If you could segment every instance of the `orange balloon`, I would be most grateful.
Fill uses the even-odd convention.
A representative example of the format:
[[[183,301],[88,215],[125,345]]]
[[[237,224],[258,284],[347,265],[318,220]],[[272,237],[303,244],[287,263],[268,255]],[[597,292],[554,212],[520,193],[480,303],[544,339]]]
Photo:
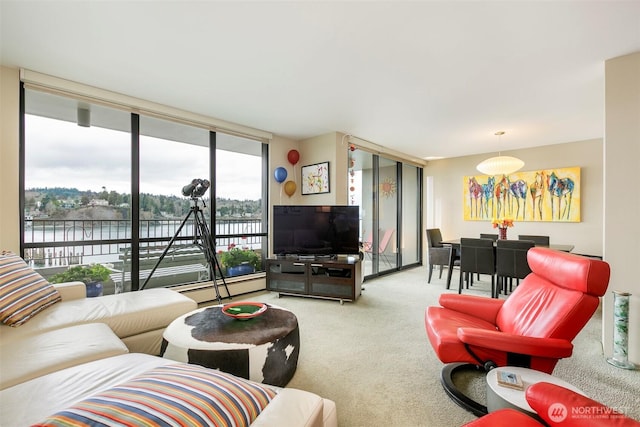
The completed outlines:
[[[295,193],[296,189],[296,183],[290,180],[285,183],[284,188],[285,193],[290,197]]]

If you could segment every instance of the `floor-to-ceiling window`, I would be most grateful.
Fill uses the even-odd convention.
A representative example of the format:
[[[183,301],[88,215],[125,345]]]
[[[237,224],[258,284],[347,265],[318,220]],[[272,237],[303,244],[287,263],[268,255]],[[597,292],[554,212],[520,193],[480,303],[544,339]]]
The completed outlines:
[[[23,123],[21,137],[21,205],[23,213],[21,249],[25,258],[47,278],[66,271],[71,267],[98,265],[109,271],[101,292],[107,294],[149,287],[167,286],[211,280],[211,274],[229,276],[261,270],[266,239],[264,210],[267,151],[262,141],[213,131],[203,126],[161,117],[147,115],[103,103],[25,88],[22,99]],[[235,261],[254,266],[251,271],[232,272],[228,267]],[[213,240],[206,242],[198,232],[197,223],[204,223]],[[212,248],[214,262],[210,262],[202,246]],[[198,183],[197,190],[189,194],[193,181]],[[196,221],[196,211],[202,214],[202,221]],[[232,248],[234,256],[225,256]]]
[[[263,225],[267,219],[266,198],[263,198],[263,178],[267,173],[266,150],[263,145],[255,140],[219,132],[216,136],[216,170],[215,174],[216,192],[216,213],[215,218],[217,243],[221,251],[222,268],[227,276],[243,275],[263,270],[263,261],[267,253],[267,240]]]
[[[378,227],[379,231],[378,242],[378,271],[382,272],[395,269],[398,264],[397,259],[399,254],[398,239],[402,232],[398,214],[398,162],[394,160],[379,156],[378,167],[378,182],[377,189],[379,202],[378,207]]]
[[[365,277],[377,272],[377,256],[374,256],[374,242],[378,242],[378,231],[375,226],[377,219],[375,216],[376,211],[374,200],[374,155],[363,150],[354,150],[349,153],[349,196],[348,205],[360,206],[360,238],[363,255],[362,266],[362,272]]]
[[[401,221],[402,227],[402,234],[400,239],[401,257],[401,266],[407,266],[421,262],[421,248],[422,236],[420,228],[422,213],[421,209],[422,203],[421,189],[422,175],[422,168],[404,163],[402,167],[401,194],[402,201],[401,208],[402,217]]]
[[[130,114],[121,110],[33,90],[24,90],[24,174],[22,241],[24,258],[45,277],[51,277],[76,265],[103,264],[115,272],[113,253],[117,254],[131,237],[130,197],[131,193]],[[105,285],[104,293],[113,293],[113,284]]]
[[[137,248],[141,285],[145,287],[157,287],[208,280],[210,275],[206,258],[200,247],[203,238],[194,240],[200,210],[210,222],[210,192],[206,191],[198,197],[191,197],[191,193],[183,194],[183,188],[189,189],[193,180],[209,180],[210,171],[209,152],[209,130],[153,117],[140,116],[139,161],[139,247]],[[124,271],[131,270],[126,264]]]
[[[405,267],[417,265],[421,262],[421,236],[418,231],[421,227],[421,168],[369,152],[355,145],[349,154],[348,204],[360,206],[360,236],[363,254],[363,273],[365,278],[392,271]]]

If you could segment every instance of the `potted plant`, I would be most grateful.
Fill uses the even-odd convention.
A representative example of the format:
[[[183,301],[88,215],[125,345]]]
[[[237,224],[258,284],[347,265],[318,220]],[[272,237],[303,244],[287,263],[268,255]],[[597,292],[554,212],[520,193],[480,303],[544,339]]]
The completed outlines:
[[[227,276],[235,276],[254,272],[259,268],[261,260],[257,253],[251,249],[238,247],[232,243],[226,252],[220,252],[220,260],[222,264],[226,269]]]
[[[70,267],[65,271],[54,275],[49,278],[50,283],[60,283],[78,281],[85,283],[87,291],[87,297],[94,297],[101,296],[103,291],[103,282],[109,279],[110,270],[102,265],[100,264],[92,264],[87,266],[81,265]]]

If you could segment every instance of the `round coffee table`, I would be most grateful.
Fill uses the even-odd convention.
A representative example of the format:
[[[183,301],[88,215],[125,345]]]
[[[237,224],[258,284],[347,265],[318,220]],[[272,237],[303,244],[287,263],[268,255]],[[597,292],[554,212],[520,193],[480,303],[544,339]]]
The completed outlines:
[[[283,387],[290,381],[296,370],[300,344],[297,318],[291,311],[269,304],[266,311],[257,317],[245,320],[234,319],[222,313],[223,304],[195,310],[174,320],[164,331],[161,352],[161,356],[174,360],[196,364],[216,369],[258,382]]]
[[[487,387],[487,408],[488,412],[492,412],[502,408],[512,408],[526,413],[534,418],[539,419],[536,413],[527,402],[525,395],[526,388],[531,385],[538,382],[546,382],[555,384],[569,389],[584,395],[584,393],[571,384],[549,374],[542,372],[526,368],[506,366],[493,369],[488,372],[486,377]],[[524,384],[524,390],[519,390],[510,388],[498,384],[497,375],[501,370],[520,375]]]

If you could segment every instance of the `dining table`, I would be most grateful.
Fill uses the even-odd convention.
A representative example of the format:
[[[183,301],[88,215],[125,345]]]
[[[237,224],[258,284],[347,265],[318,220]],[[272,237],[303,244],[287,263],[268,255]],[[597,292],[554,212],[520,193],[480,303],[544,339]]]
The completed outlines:
[[[452,246],[452,253],[450,259],[448,268],[447,285],[446,289],[449,289],[454,265],[455,257],[453,252],[460,249],[460,238],[456,238],[458,239],[446,240],[441,241],[442,244]],[[534,246],[541,247],[547,247],[556,250],[566,252],[571,252],[575,246],[570,244],[558,244],[540,245],[538,244]],[[496,241],[494,241],[494,247],[497,245]]]

